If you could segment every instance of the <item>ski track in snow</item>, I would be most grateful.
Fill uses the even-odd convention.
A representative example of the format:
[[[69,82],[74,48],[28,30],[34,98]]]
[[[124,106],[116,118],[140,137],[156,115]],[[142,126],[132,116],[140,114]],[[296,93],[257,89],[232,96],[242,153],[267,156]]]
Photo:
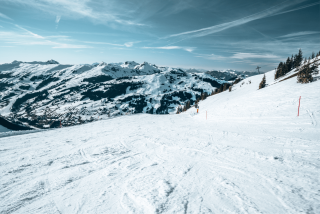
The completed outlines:
[[[253,84],[236,85],[233,92],[225,92],[211,97],[200,103],[200,113],[196,114],[194,108],[180,115],[149,115],[145,114],[125,116],[110,120],[104,120],[83,125],[34,133],[26,132],[11,133],[0,138],[0,173],[0,213],[153,213],[157,214],[164,213],[320,213],[320,131],[317,125],[320,114],[319,101],[320,81],[307,85],[296,85],[294,78],[261,90],[256,90],[262,76],[248,78]],[[296,117],[298,96],[304,97],[299,117]],[[267,76],[267,82],[274,75],[270,72]],[[287,90],[295,85],[296,91]],[[206,121],[206,110],[209,114]]]

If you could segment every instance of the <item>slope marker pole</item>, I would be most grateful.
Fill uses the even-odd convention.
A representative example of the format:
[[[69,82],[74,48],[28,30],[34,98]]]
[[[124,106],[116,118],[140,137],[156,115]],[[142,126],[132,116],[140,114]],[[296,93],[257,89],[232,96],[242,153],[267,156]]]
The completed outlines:
[[[300,103],[301,97],[300,95],[299,100],[298,113],[297,117],[298,115],[299,117],[299,113]]]

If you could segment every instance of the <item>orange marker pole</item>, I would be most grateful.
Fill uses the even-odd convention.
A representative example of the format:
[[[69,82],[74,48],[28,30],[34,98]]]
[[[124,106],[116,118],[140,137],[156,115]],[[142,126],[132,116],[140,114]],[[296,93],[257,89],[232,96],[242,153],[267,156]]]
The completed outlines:
[[[300,95],[299,102],[298,111],[298,115],[299,117],[299,113],[300,103],[301,97]]]

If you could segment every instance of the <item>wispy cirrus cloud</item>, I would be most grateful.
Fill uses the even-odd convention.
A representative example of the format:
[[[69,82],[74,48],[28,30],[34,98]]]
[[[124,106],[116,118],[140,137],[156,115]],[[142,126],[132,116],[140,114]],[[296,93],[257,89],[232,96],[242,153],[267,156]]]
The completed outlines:
[[[164,46],[162,47],[141,47],[144,49],[158,49],[169,50],[180,49],[184,50],[188,52],[191,52],[195,50],[195,47],[190,47],[174,46]]]
[[[58,27],[59,23],[61,19],[61,17],[62,16],[58,15],[57,14],[55,22],[56,24],[56,30]]]
[[[2,13],[0,13],[0,18],[2,18],[7,19],[12,21],[13,19]]]
[[[231,58],[240,59],[277,59],[280,57],[272,54],[265,54],[249,53],[237,53],[232,56],[231,57]]]
[[[65,36],[42,36],[35,33],[25,28],[18,25],[14,25],[19,31],[0,31],[0,41],[3,41],[8,44],[23,45],[28,46],[37,45],[50,46],[53,48],[68,48],[72,49],[77,48],[77,49],[82,48],[91,48],[93,47],[87,45],[68,43],[62,41],[67,39],[66,38]],[[73,41],[71,40],[69,39],[69,41]]]
[[[243,18],[213,26],[196,30],[179,33],[177,34],[173,34],[162,38],[162,39],[166,39],[176,37],[182,38],[183,40],[197,37],[201,37],[219,32],[226,30],[230,28],[238,26],[260,19],[273,16],[282,14],[294,11],[320,4],[320,2],[310,4],[293,9],[292,10],[282,11],[283,10],[289,7],[307,1],[305,0],[296,0],[288,1],[288,0],[262,11],[248,16]]]
[[[55,22],[58,24],[60,21],[61,17],[62,16],[58,15],[57,14]]]
[[[320,34],[320,32],[318,31],[300,31],[302,32],[298,32],[292,33],[278,37],[279,38],[289,38],[303,36],[315,34]]]
[[[28,30],[18,25],[15,25],[16,27],[26,32],[36,38],[44,39],[45,38]]]
[[[112,43],[106,42],[98,42],[88,41],[84,41],[84,43],[92,44],[103,45],[117,46],[120,47],[132,47],[135,43],[139,43],[141,41],[131,42],[127,42],[123,44]]]
[[[213,60],[223,60],[229,58],[227,57],[226,57],[214,54],[199,54],[199,53],[195,55],[195,57],[204,58],[204,59]]]

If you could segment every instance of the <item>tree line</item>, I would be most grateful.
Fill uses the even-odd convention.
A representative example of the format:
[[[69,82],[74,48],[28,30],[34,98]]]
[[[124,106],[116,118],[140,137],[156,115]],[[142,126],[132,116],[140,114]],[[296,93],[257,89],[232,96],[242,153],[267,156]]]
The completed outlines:
[[[300,68],[299,70],[298,77],[298,82],[307,82],[306,78],[312,81],[312,74],[315,70],[315,66],[310,66],[312,67],[307,69],[307,67],[303,65],[304,69],[302,69],[299,67],[303,64],[305,64],[316,57],[320,56],[320,51],[316,54],[313,52],[309,59],[305,58],[303,58],[303,53],[301,49],[300,48],[298,54],[290,56],[292,57],[290,58],[289,56],[285,62],[280,62],[277,68],[276,69],[274,80],[275,78],[275,80],[285,75],[291,71],[292,69],[296,69]]]
[[[216,94],[220,93],[224,91],[229,90],[230,93],[232,89],[232,85],[235,84],[239,83],[242,80],[239,78],[237,78],[232,84],[226,83],[220,85],[219,89],[216,89],[211,92],[212,93],[202,92],[200,96],[196,99],[195,104],[197,104],[201,101],[206,99],[207,97],[212,96]],[[183,108],[182,112],[186,111],[192,107],[190,101],[187,101],[183,107]],[[177,109],[177,114],[179,113],[179,109]]]

